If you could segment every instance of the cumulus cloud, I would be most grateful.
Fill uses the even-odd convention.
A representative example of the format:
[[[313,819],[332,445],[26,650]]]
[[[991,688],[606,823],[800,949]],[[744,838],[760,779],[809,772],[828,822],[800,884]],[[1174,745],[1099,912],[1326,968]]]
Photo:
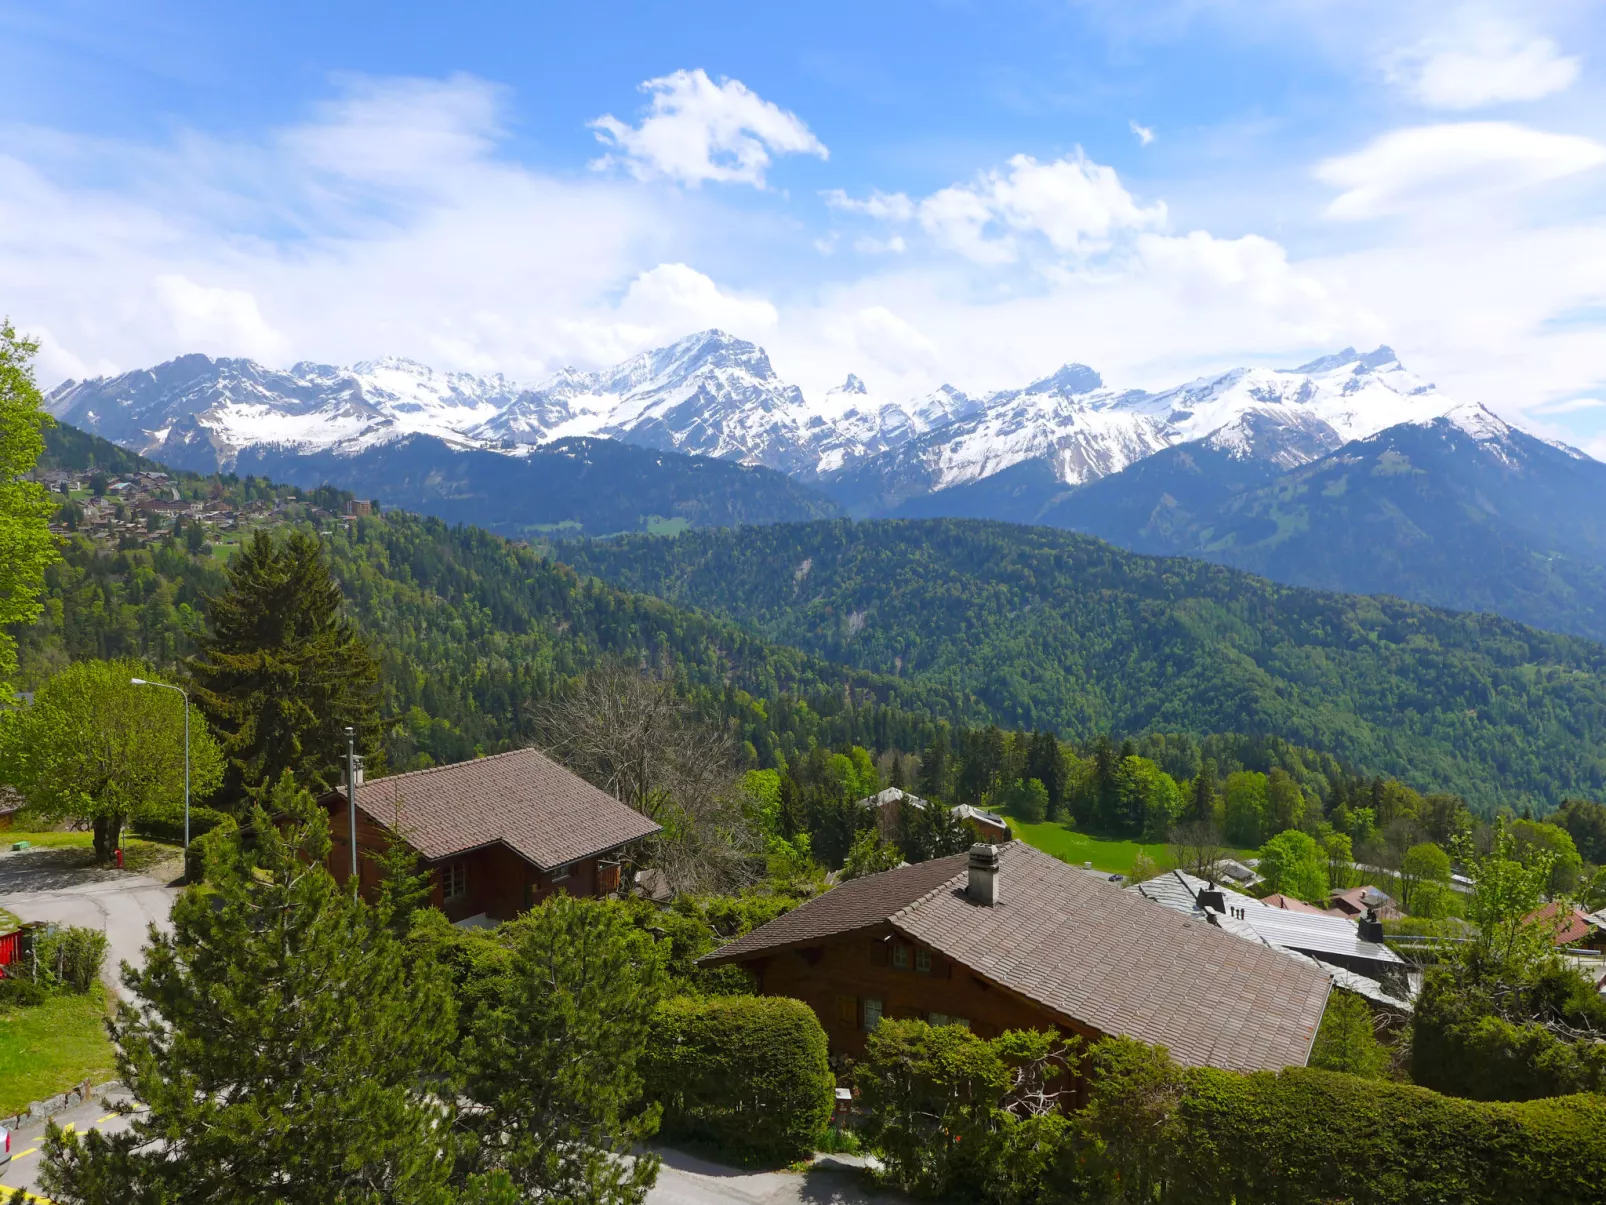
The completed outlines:
[[[1148,146],[1155,140],[1155,133],[1152,127],[1147,127],[1140,124],[1135,119],[1128,122],[1131,131],[1138,139],[1141,146]]]
[[[1314,170],[1318,179],[1341,190],[1328,207],[1328,216],[1347,220],[1366,219],[1427,207],[1437,208],[1471,196],[1514,191],[1549,182],[1606,164],[1606,145],[1586,137],[1548,132],[1509,122],[1466,122],[1415,127],[1391,131],[1358,151],[1322,161]]]
[[[1484,18],[1466,21],[1461,28],[1434,34],[1392,63],[1390,72],[1420,103],[1436,109],[1467,110],[1500,103],[1536,100],[1569,88],[1579,73],[1579,58],[1563,55],[1553,39],[1529,34],[1505,21]]]
[[[706,181],[748,184],[763,190],[772,154],[806,154],[828,159],[828,150],[799,117],[763,99],[736,80],[713,81],[701,68],[648,80],[640,88],[650,96],[649,113],[636,127],[607,114],[590,122],[599,141],[613,150],[592,163],[598,170],[619,164],[639,179],[666,178],[694,186]]]
[[[242,349],[247,356],[271,361],[286,347],[283,335],[268,324],[261,313],[256,297],[248,291],[198,284],[179,274],[164,274],[155,279],[156,292],[170,313],[175,333],[182,342],[196,346],[226,346]]]
[[[874,193],[860,201],[835,190],[824,195],[831,208],[896,223],[916,222],[939,246],[982,265],[1004,265],[1022,259],[1026,240],[1043,240],[1056,252],[1077,258],[1107,250],[1118,235],[1162,227],[1167,217],[1163,202],[1144,208],[1127,191],[1112,168],[1092,162],[1079,151],[1074,155],[1046,163],[1024,154],[1012,157],[1005,167],[983,172],[971,181],[946,187],[916,202],[903,193]]]

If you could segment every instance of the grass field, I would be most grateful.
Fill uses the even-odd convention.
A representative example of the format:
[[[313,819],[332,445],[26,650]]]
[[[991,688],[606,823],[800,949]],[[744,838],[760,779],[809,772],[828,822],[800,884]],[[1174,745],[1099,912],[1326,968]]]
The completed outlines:
[[[37,832],[8,830],[0,833],[0,849],[10,849],[15,842],[26,841],[36,848],[83,849],[87,858],[92,856],[93,836],[88,832],[50,831]],[[175,846],[139,838],[125,836],[123,840],[125,859],[124,868],[131,871],[144,871],[177,857],[181,851]]]
[[[1033,824],[1025,823],[1006,817],[1009,826],[1018,838],[1039,849],[1077,865],[1091,862],[1094,869],[1111,873],[1130,874],[1135,857],[1141,850],[1162,867],[1170,865],[1167,843],[1149,843],[1098,837],[1076,831],[1059,822],[1049,821]],[[1240,858],[1253,855],[1253,851],[1228,851],[1229,856]]]
[[[112,1046],[105,1030],[106,1000],[103,986],[97,983],[88,994],[53,994],[40,1005],[28,1007],[0,1006],[0,1115],[16,1112],[32,1102],[63,1091],[86,1078],[103,1083],[115,1074]]]

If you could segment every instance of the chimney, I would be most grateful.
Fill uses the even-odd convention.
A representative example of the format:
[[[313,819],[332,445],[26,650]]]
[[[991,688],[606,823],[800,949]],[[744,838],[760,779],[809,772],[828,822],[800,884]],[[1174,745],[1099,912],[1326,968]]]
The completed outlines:
[[[348,785],[345,780],[354,776],[356,786],[362,786],[364,782],[364,757],[357,755],[349,759],[354,764],[351,768],[354,773],[342,773],[343,786]]]
[[[999,847],[995,845],[978,843],[971,846],[969,858],[968,897],[974,903],[984,906],[994,906],[1001,900],[998,881],[999,859]]]
[[[1358,936],[1361,941],[1377,944],[1382,944],[1384,940],[1384,934],[1382,922],[1378,919],[1375,907],[1368,909],[1364,917],[1358,920]]]
[[[1224,894],[1215,884],[1211,883],[1199,891],[1197,897],[1197,904],[1201,909],[1225,914],[1227,907]]]

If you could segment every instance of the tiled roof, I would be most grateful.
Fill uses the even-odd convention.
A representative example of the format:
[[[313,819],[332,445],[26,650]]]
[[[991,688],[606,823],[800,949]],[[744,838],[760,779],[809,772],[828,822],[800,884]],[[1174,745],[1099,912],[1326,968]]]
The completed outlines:
[[[532,748],[368,781],[358,785],[358,810],[399,834],[426,859],[436,859],[501,842],[541,869],[552,869],[598,854],[659,831],[661,827]]]
[[[1594,932],[1597,925],[1591,915],[1573,905],[1551,902],[1523,917],[1525,922],[1541,921],[1555,928],[1553,939],[1555,945],[1564,946],[1586,939]],[[1563,907],[1567,911],[1562,914]]]
[[[966,873],[968,855],[961,853],[847,881],[727,945],[704,956],[702,963],[717,965],[814,942],[828,936],[851,932],[885,922],[892,914],[928,894],[934,888]]]
[[[1269,907],[1309,915],[1333,915],[1325,910],[1293,897],[1280,893],[1276,893],[1261,898],[1261,902]]]
[[[924,863],[845,884],[705,958],[704,962],[730,962],[888,921],[900,932],[1058,1015],[1100,1031],[1164,1045],[1180,1063],[1241,1070],[1272,1069],[1305,1064],[1332,982],[1321,969],[1221,932],[1066,865],[1018,841],[1000,847],[1000,902],[991,908],[971,902],[965,893],[967,855]],[[856,888],[846,900],[832,898]]]

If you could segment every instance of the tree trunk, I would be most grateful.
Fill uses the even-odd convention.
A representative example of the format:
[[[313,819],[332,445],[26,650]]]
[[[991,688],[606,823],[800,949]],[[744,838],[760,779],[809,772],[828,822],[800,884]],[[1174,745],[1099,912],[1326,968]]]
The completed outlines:
[[[99,816],[93,820],[93,845],[97,862],[104,864],[111,862],[118,847],[122,825],[121,816]]]

